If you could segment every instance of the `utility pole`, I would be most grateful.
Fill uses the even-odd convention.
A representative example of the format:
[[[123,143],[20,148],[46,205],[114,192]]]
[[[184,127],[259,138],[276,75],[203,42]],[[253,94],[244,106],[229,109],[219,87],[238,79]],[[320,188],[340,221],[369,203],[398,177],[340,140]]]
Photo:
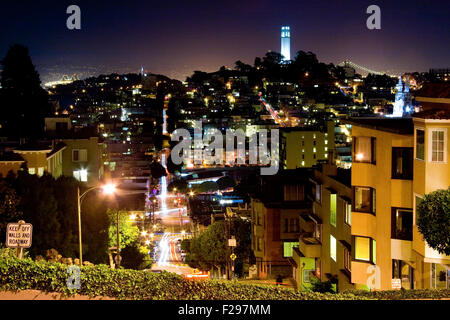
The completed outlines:
[[[77,187],[77,200],[78,222],[79,240],[79,250],[80,266],[84,265],[83,264],[82,257],[82,242],[81,223],[81,204],[80,189],[81,188]]]

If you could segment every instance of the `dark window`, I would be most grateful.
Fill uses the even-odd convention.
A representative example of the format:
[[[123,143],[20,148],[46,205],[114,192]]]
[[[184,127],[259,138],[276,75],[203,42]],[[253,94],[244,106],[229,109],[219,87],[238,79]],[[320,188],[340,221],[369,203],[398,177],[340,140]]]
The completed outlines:
[[[401,148],[394,147],[392,150],[392,179],[401,179],[412,180],[413,176],[413,148]]]
[[[392,239],[407,240],[412,241],[413,216],[413,213],[411,209],[392,208],[392,214],[391,235]]]
[[[344,268],[348,271],[350,272],[351,270],[351,256],[350,251],[346,248],[344,248]]]
[[[73,161],[79,161],[79,150],[73,150]]]
[[[376,210],[376,190],[369,187],[364,187],[356,186],[352,188],[354,189],[353,203],[353,211],[360,212],[371,213],[375,214]]]
[[[421,129],[416,129],[416,159],[424,160],[424,147],[425,135],[425,131]]]
[[[408,290],[410,289],[414,289],[414,268],[413,268],[405,262],[401,260],[392,259],[392,279],[400,279],[401,283],[401,288],[404,289]]]
[[[303,185],[284,185],[284,200],[287,201],[300,201],[304,200],[304,189]]]
[[[299,219],[297,218],[291,218],[289,222],[289,232],[294,233],[298,233],[299,231]]]

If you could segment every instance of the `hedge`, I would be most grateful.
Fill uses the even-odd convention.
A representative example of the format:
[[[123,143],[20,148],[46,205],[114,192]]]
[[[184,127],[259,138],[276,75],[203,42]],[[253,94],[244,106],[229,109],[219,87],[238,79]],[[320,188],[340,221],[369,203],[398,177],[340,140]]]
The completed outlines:
[[[438,290],[434,289],[415,289],[413,290],[395,290],[375,291],[371,292],[362,290],[353,290],[345,291],[345,293],[352,294],[356,296],[363,297],[367,297],[374,298],[380,300],[393,300],[416,299],[450,299],[450,289],[442,289]]]
[[[113,270],[105,265],[87,266],[81,268],[81,288],[77,290],[72,290],[67,287],[66,282],[68,277],[67,266],[59,263],[42,261],[36,262],[30,259],[19,259],[11,257],[0,257],[0,290],[17,291],[29,289],[39,290],[45,292],[55,292],[60,293],[64,296],[71,296],[77,294],[86,295],[91,297],[100,296],[120,299],[155,300],[340,300],[371,299],[367,297],[358,297],[353,294],[323,294],[311,292],[298,291],[288,288],[238,283],[237,281],[209,280],[188,280],[176,274],[167,272],[157,273],[124,269]]]
[[[160,273],[123,269],[113,270],[105,265],[86,266],[81,268],[81,288],[77,290],[68,289],[66,282],[68,277],[67,266],[59,263],[42,261],[37,262],[30,259],[24,259],[20,260],[14,257],[0,256],[0,291],[17,291],[29,289],[60,293],[64,296],[72,296],[76,294],[85,295],[92,297],[99,296],[121,299],[152,300],[358,300],[381,299],[450,298],[449,290],[423,290],[374,292],[354,291],[336,294],[299,291],[289,288],[241,283],[237,281],[209,280],[188,280],[176,274],[165,272]]]

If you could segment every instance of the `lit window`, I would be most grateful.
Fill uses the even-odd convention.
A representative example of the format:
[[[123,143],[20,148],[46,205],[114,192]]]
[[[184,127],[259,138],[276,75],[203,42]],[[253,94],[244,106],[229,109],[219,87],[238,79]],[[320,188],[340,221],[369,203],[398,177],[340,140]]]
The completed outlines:
[[[376,139],[371,137],[354,137],[353,140],[353,158],[352,158],[354,162],[358,162],[375,163],[376,161],[376,156],[375,152],[376,148]]]
[[[335,261],[337,260],[336,253],[336,240],[334,236],[330,235],[330,257]]]
[[[354,186],[354,211],[361,212],[371,213],[375,213],[376,211],[376,190],[372,188],[368,187],[360,187],[356,186],[355,188]]]
[[[87,176],[88,178],[88,174],[86,169],[83,169],[79,170],[73,171],[73,175],[75,179],[82,182],[86,182],[88,181]]]
[[[374,264],[376,264],[376,240],[372,239],[369,237],[358,236],[354,236],[354,256],[355,260],[359,261],[363,261],[370,262]]]
[[[293,248],[299,246],[299,242],[284,242],[283,245],[283,257],[292,257],[293,255]]]
[[[44,172],[44,167],[39,167],[38,170],[38,174],[37,172],[38,176],[43,176]]]
[[[29,174],[32,175],[36,174],[36,169],[34,168],[29,168],[28,171]]]
[[[446,160],[446,152],[445,154],[446,146],[446,131],[442,129],[432,129],[431,132],[431,144],[430,161],[437,162],[445,162]]]
[[[337,199],[337,195],[335,194],[330,194],[330,224],[335,227],[336,227],[336,217]]]

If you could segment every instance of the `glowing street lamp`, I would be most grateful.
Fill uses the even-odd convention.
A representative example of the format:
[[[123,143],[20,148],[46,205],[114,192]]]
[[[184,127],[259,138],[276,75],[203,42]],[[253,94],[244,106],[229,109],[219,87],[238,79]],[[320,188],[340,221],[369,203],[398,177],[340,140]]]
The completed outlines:
[[[147,230],[146,232],[145,230],[141,232],[141,235],[145,237],[147,234]]]
[[[102,186],[103,193],[106,195],[111,195],[115,193],[116,191],[116,185],[115,185],[111,183],[109,184],[105,184],[107,185]]]
[[[79,247],[79,251],[80,265],[83,265],[82,250],[82,242],[81,221],[81,207],[82,201],[87,194],[91,191],[97,189],[101,189],[103,190],[103,194],[108,195],[113,195],[116,191],[116,187],[114,184],[110,183],[105,185],[99,186],[95,186],[88,189],[81,194],[80,193],[80,189],[81,188],[77,187],[77,207],[78,215]]]

